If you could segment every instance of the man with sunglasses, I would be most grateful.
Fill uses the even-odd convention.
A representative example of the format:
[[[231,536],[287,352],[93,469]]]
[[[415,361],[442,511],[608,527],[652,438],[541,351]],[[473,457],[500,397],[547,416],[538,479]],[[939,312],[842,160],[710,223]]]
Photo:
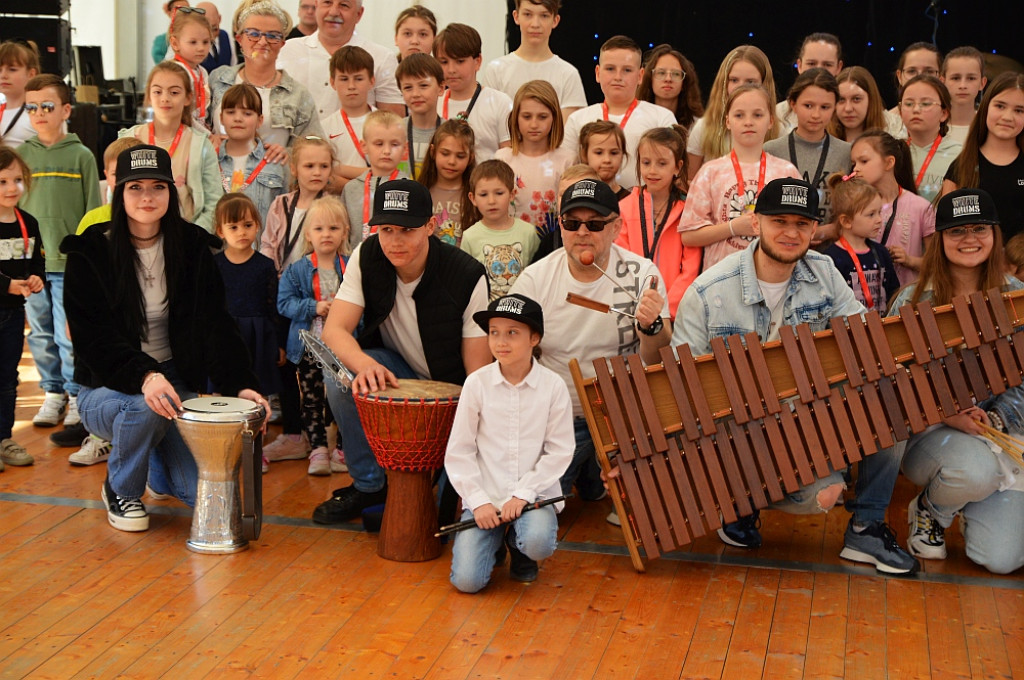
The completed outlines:
[[[711,353],[711,338],[755,332],[763,343],[780,339],[780,326],[806,324],[814,331],[827,329],[833,317],[862,314],[866,311],[829,257],[808,249],[818,223],[818,192],[806,181],[784,178],[770,181],[759,194],[753,216],[754,231],[760,235],[745,250],[734,253],[699,275],[683,296],[677,312],[672,346],[688,345],[694,357]],[[844,537],[843,559],[874,564],[879,571],[895,574],[916,573],[920,563],[897,544],[893,532],[885,522],[885,515],[899,471],[902,447],[896,446],[865,457],[860,464],[855,499],[846,506],[853,514]],[[777,509],[797,514],[825,513],[834,506],[845,487],[841,471],[835,471],[775,503]],[[723,542],[737,547],[754,548],[760,547],[759,512],[723,526],[718,533]]]
[[[592,360],[604,357],[638,353],[647,364],[660,362],[659,349],[667,345],[671,336],[666,290],[654,263],[613,244],[621,229],[618,201],[609,186],[602,181],[585,179],[568,186],[561,199],[561,234],[563,247],[524,269],[510,290],[539,302],[544,310],[546,321],[540,363],[558,373],[567,383],[573,403],[576,445],[572,463],[560,480],[563,493],[569,492],[575,482],[580,498],[591,501],[603,498],[605,493],[591,438],[568,366],[569,359],[576,358],[586,378],[594,375]],[[603,313],[566,302],[567,293],[574,293],[610,306],[611,311]]]
[[[338,111],[339,105],[336,92],[331,85],[330,59],[334,52],[345,45],[355,45],[363,48],[373,56],[375,85],[368,98],[368,103],[375,108],[390,111],[400,116],[405,116],[404,102],[396,82],[397,58],[393,49],[372,42],[354,31],[363,14],[363,0],[316,0],[316,13],[317,31],[306,37],[288,39],[280,52],[279,63],[290,75],[307,88],[313,97],[321,120]]]

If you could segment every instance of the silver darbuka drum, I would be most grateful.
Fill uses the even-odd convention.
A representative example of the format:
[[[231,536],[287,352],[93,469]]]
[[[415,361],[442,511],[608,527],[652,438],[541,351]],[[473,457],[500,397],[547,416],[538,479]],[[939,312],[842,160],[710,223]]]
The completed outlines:
[[[245,439],[260,442],[262,424],[266,414],[263,408],[252,401],[240,398],[215,396],[190,399],[182,403],[183,411],[177,421],[177,429],[196,460],[198,471],[198,481],[191,533],[186,547],[196,552],[220,554],[237,552],[248,548],[248,540],[243,536],[241,499],[238,479]]]

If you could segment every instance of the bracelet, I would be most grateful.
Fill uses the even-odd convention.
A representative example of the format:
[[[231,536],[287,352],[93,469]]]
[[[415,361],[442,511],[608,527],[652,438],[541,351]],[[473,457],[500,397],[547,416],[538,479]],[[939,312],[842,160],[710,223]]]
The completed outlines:
[[[163,374],[155,371],[152,371],[145,377],[140,388],[144,390],[146,385],[153,379],[157,377],[164,377]]]
[[[729,229],[731,236],[735,237],[736,235],[734,229],[734,222],[735,218],[731,218],[728,223]]]
[[[1002,432],[1006,431],[1005,425],[1000,415],[994,410],[987,411],[987,413],[989,420],[995,428]]]

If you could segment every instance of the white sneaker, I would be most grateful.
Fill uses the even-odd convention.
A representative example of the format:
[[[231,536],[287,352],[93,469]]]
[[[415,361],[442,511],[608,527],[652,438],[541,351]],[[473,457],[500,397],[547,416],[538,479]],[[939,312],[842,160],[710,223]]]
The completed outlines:
[[[309,459],[309,464],[307,474],[314,476],[329,476],[331,473],[330,463],[328,453],[326,447],[318,447],[311,452]]]
[[[65,428],[74,426],[80,424],[81,421],[77,405],[77,395],[69,395],[66,414],[64,418],[64,424]]]
[[[51,393],[47,392],[42,405],[32,421],[33,425],[40,427],[53,427],[59,424],[67,408],[67,397],[62,393]]]
[[[94,435],[90,435],[83,440],[81,448],[70,455],[68,459],[71,464],[77,466],[89,466],[98,463],[105,462],[109,458],[111,447],[111,443]]]

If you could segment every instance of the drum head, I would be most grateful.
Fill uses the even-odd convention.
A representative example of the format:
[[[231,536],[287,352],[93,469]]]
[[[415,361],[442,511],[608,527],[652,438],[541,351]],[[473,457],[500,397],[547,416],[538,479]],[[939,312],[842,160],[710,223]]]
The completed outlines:
[[[179,416],[184,419],[206,422],[237,422],[249,420],[259,420],[262,416],[262,407],[250,400],[234,397],[216,396],[212,397],[198,397],[182,402],[183,413]]]
[[[383,400],[404,400],[402,399],[429,401],[457,399],[461,392],[461,386],[450,383],[430,380],[400,379],[398,388],[391,387],[368,395],[377,397]]]

